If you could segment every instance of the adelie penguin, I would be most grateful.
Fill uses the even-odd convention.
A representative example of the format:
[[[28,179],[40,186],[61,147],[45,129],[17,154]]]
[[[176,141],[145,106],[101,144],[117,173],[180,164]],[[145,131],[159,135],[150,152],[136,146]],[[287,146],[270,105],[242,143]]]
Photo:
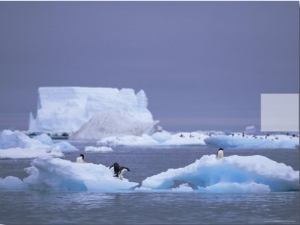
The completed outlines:
[[[117,163],[115,163],[109,167],[109,169],[113,168],[114,170],[114,177],[116,177],[122,180],[123,178],[123,173],[126,171],[130,172],[128,171],[130,171],[129,168],[122,166],[121,166]]]
[[[219,159],[220,159],[224,157],[224,153],[223,148],[219,148],[218,153],[217,151],[216,158]]]
[[[80,154],[76,159],[76,163],[85,163],[84,159],[84,155],[82,154]]]

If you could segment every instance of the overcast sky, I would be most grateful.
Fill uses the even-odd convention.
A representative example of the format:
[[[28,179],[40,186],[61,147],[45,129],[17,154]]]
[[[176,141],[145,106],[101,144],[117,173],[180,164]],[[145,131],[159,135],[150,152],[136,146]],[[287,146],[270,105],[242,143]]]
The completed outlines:
[[[137,92],[142,89],[146,92],[148,99],[148,107],[155,120],[160,120],[160,125],[167,131],[223,130],[240,131],[250,125],[260,126],[260,98],[262,93],[299,93],[299,2],[195,2],[134,2],[0,2],[0,130],[7,129],[28,130],[29,112],[37,113],[37,88],[43,86],[70,86],[132,88]]]

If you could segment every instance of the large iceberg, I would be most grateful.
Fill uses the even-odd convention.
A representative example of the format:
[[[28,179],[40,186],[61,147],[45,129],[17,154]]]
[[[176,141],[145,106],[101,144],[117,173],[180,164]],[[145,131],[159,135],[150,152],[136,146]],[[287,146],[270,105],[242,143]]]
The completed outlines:
[[[92,132],[87,132],[89,126],[93,130],[92,134],[96,135],[95,132],[101,133],[103,131],[109,135],[120,132],[120,126],[124,126],[125,121],[121,120],[125,118],[131,125],[127,124],[130,129],[137,130],[136,135],[141,133],[154,132],[158,121],[154,121],[151,112],[147,109],[148,101],[145,92],[141,89],[136,95],[133,89],[100,88],[80,87],[40,87],[38,90],[38,106],[36,118],[30,113],[29,132],[66,132],[70,133],[77,132],[75,137],[82,138],[89,138]],[[121,129],[124,133],[128,132],[128,130]],[[132,127],[132,123],[136,123],[136,127]],[[97,124],[91,125],[95,120]],[[89,125],[84,124],[90,121]],[[133,134],[129,132],[128,134]]]

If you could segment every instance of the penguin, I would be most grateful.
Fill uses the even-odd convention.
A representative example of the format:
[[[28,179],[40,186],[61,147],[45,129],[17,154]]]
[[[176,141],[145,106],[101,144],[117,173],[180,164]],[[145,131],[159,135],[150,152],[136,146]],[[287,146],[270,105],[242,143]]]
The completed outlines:
[[[114,173],[114,177],[118,177],[118,174],[120,167],[118,163],[115,163],[109,167],[109,169],[113,168]]]
[[[122,166],[121,166],[117,163],[115,163],[109,167],[109,169],[113,168],[114,170],[114,177],[116,177],[122,180],[123,178],[123,173],[126,171],[130,172],[128,171],[130,171],[129,168]]]
[[[223,148],[219,148],[218,152],[217,153],[216,158],[219,159],[223,158],[224,156]]]
[[[79,157],[76,158],[76,163],[85,163],[84,159],[84,155],[82,154],[80,154]]]

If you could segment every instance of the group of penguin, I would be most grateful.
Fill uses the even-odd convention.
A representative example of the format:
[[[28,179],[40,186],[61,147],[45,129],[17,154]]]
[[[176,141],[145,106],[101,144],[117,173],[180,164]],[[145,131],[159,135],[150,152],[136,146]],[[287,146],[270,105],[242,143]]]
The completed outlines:
[[[112,169],[113,167],[114,177],[116,177],[122,180],[123,178],[123,173],[126,171],[130,172],[129,168],[125,167],[126,166],[121,166],[117,163],[115,162],[114,164],[109,167],[109,169]],[[80,154],[76,159],[76,163],[85,163],[84,159],[84,155],[82,154]]]
[[[123,173],[126,171],[130,172],[129,168],[125,167],[126,166],[121,166],[117,163],[115,162],[114,164],[109,167],[109,169],[111,169],[113,168],[114,173],[114,177],[116,177],[122,180],[123,178]],[[217,154],[216,153],[216,158],[219,159],[223,158],[224,156],[223,148],[219,148]],[[82,154],[80,154],[79,157],[76,158],[76,163],[85,163],[84,159],[84,155]]]

